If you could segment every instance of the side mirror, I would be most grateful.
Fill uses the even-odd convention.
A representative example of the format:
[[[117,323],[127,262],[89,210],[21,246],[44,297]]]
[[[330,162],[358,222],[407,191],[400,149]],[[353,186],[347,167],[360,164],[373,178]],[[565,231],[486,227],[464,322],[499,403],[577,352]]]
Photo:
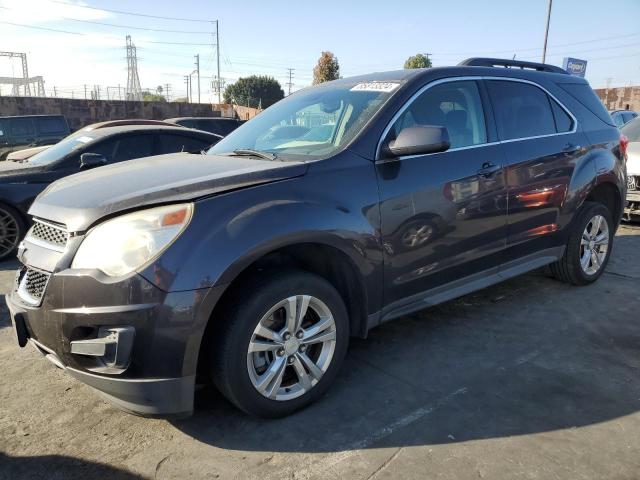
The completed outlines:
[[[83,153],[80,157],[80,169],[87,169],[96,167],[101,166],[107,164],[107,159],[102,154],[92,153]]]
[[[394,157],[409,155],[415,155],[435,153],[445,151],[450,148],[450,141],[448,132],[446,127],[429,125],[417,125],[417,126],[405,128],[401,130],[396,139],[388,143],[387,150],[388,155]]]

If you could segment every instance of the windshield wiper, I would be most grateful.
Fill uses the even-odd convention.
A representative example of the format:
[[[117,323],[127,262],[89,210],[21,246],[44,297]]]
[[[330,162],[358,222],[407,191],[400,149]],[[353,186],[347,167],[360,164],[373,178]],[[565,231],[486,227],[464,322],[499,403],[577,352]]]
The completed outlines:
[[[237,149],[233,151],[233,153],[240,156],[254,156],[265,159],[270,160],[277,160],[278,156],[274,153],[259,150],[249,149]]]

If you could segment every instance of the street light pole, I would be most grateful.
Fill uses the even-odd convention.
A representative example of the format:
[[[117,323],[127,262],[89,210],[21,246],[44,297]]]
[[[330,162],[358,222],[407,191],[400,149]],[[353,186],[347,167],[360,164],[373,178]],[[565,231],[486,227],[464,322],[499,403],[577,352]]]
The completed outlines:
[[[548,5],[548,9],[546,26],[545,33],[544,44],[542,58],[542,63],[545,63],[546,58],[547,44],[549,29],[551,13],[552,5],[552,0],[549,0]]]

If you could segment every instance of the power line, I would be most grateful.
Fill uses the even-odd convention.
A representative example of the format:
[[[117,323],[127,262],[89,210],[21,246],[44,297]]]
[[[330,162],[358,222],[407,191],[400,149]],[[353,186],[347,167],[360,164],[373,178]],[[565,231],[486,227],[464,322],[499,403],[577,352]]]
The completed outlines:
[[[81,35],[86,35],[82,33],[69,31],[65,30],[42,27],[35,26],[22,24],[3,21],[0,21],[0,23],[9,25],[14,26],[27,28],[41,30],[49,31],[68,34]]]
[[[128,25],[120,25],[102,22],[93,21],[62,17],[63,20],[68,21],[78,22],[91,24],[118,28],[131,29],[154,32],[170,33],[191,34],[208,34],[211,32],[201,31],[188,31],[180,30],[158,29],[132,26]]]
[[[112,13],[142,17],[158,19],[191,22],[207,23],[211,23],[211,21],[207,20],[188,18],[173,17],[153,15],[117,10],[102,8],[94,7],[86,5],[75,4],[71,4],[65,1],[57,0],[48,0],[51,2],[61,4],[67,6],[71,6],[81,8]]]

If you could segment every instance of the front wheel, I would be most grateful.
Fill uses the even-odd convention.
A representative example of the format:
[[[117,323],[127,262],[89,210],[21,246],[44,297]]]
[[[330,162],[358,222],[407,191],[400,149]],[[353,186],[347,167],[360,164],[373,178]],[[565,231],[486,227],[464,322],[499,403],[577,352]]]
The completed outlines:
[[[321,396],[334,380],[347,350],[349,325],[345,305],[340,295],[333,286],[324,279],[308,272],[291,271],[283,274],[274,273],[258,282],[254,281],[239,288],[226,303],[222,317],[221,334],[212,351],[211,376],[218,389],[234,404],[248,413],[265,417],[281,417],[306,406]]]
[[[585,285],[593,282],[601,276],[609,260],[613,241],[614,229],[611,213],[603,204],[588,202],[582,208],[574,222],[564,254],[561,260],[550,265],[552,274],[559,280],[576,285]]]

